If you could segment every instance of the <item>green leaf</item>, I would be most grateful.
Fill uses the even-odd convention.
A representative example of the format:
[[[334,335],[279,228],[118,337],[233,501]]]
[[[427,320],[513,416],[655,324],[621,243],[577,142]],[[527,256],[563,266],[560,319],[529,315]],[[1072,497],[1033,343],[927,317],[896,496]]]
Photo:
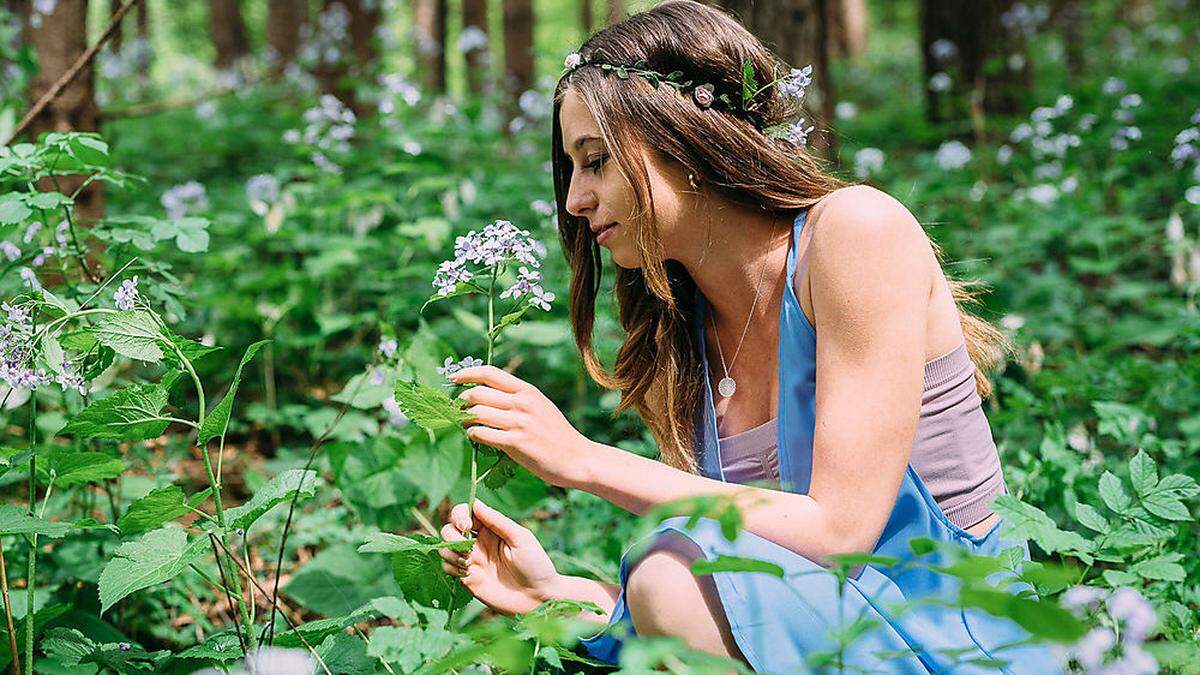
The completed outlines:
[[[754,93],[759,89],[756,79],[752,63],[748,60],[743,62],[742,79],[742,102],[744,108],[752,100]]]
[[[222,347],[205,345],[197,341],[179,335],[164,326],[160,331],[171,343],[176,346],[186,359],[194,364],[199,360],[208,355],[222,350]],[[168,347],[164,351],[163,360],[169,367],[183,369],[182,363],[175,352]]]
[[[371,384],[373,372],[367,372],[354,375],[346,384],[339,393],[333,396],[332,400],[363,410],[370,410],[379,407],[384,401],[393,396],[395,376],[392,369],[380,367],[385,371],[383,384]]]
[[[1119,479],[1109,471],[1105,471],[1100,478],[1099,485],[1100,496],[1109,509],[1119,514],[1123,513],[1129,506],[1131,502],[1130,498],[1126,493]]]
[[[1184,582],[1186,575],[1185,570],[1178,562],[1183,559],[1183,555],[1177,552],[1172,552],[1159,555],[1147,560],[1137,563],[1131,567],[1130,572],[1146,579],[1180,582]]]
[[[1098,533],[1104,533],[1108,531],[1109,525],[1107,521],[1097,509],[1088,504],[1082,503],[1076,504],[1076,511],[1075,515],[1080,524]]]
[[[441,627],[393,626],[381,626],[372,633],[368,649],[369,654],[389,663],[398,664],[403,672],[414,672],[423,664],[429,663],[449,653],[457,640],[456,635]]]
[[[1157,468],[1153,459],[1142,449],[1137,454],[1130,462],[1130,475],[1131,483],[1135,493],[1140,496],[1144,496],[1153,490],[1158,483]]]
[[[207,230],[209,222],[206,218],[189,217],[174,221],[179,230],[175,240],[178,249],[187,253],[207,252],[209,244],[209,234]]]
[[[181,488],[172,485],[154,490],[132,503],[116,523],[123,536],[154,529],[173,519],[190,512],[206,499],[211,492],[211,488],[206,488],[189,499]]]
[[[68,206],[73,204],[73,199],[66,195],[56,192],[39,192],[30,194],[27,199],[27,203],[30,207],[45,210],[55,209],[61,206]]]
[[[168,425],[168,421],[157,419],[168,401],[168,393],[161,385],[133,384],[91,404],[74,416],[71,420],[59,433],[83,439],[97,438],[115,440],[144,440],[160,436]]]
[[[1140,504],[1149,512],[1161,518],[1172,521],[1189,521],[1193,520],[1191,512],[1187,506],[1176,497],[1165,491],[1156,491],[1143,498]]]
[[[519,308],[503,316],[500,322],[494,326],[490,336],[494,338],[502,333],[505,328],[514,325],[519,324],[521,320],[533,305],[529,304],[525,304]]]
[[[55,449],[50,456],[49,466],[46,470],[47,477],[54,475],[54,484],[63,488],[116,478],[125,470],[125,463],[120,459],[101,452],[75,452],[68,449]]]
[[[11,193],[0,198],[0,224],[14,225],[22,222],[32,215],[32,210],[18,197],[18,193]]]
[[[100,664],[104,672],[112,671],[118,673],[159,672],[159,664],[171,654],[164,649],[152,653],[135,644],[126,644],[123,650],[120,643],[99,644],[75,629],[59,627],[48,630],[39,644],[45,653],[66,666],[79,666],[83,664]]]
[[[246,350],[238,366],[228,391],[221,401],[211,410],[203,421],[200,428],[197,442],[202,446],[206,444],[213,438],[224,435],[231,416],[233,403],[236,396],[244,368],[257,353],[269,340],[252,343]]]
[[[1077,533],[1061,530],[1048,515],[1036,507],[1025,503],[1011,495],[1003,494],[997,496],[992,504],[993,511],[1005,520],[1004,530],[1020,537],[1030,538],[1047,553],[1059,552],[1072,554],[1086,562],[1090,562],[1094,544]]]
[[[102,614],[120,600],[134,592],[170,580],[185,570],[188,565],[201,557],[208,542],[201,536],[189,543],[184,529],[174,527],[165,527],[147,533],[137,540],[124,543],[117,550],[114,557],[105,566],[99,578],[98,588]]]
[[[1010,618],[1036,638],[1061,642],[1068,642],[1080,639],[1088,627],[1071,613],[1054,602],[1037,600],[1012,594],[1005,591],[986,588],[964,588],[961,592],[959,598],[963,606],[978,608],[994,616]]]
[[[785,575],[785,570],[777,564],[766,561],[749,558],[719,554],[713,561],[705,558],[700,558],[694,561],[691,566],[692,573],[697,576],[709,575],[720,572],[749,572],[770,574],[782,579]]]
[[[377,532],[369,535],[367,541],[356,549],[361,553],[434,552],[444,548],[460,552],[469,552],[472,548],[475,540],[447,541],[427,535],[418,535],[406,536],[383,532]]]
[[[165,339],[150,312],[138,310],[107,315],[90,330],[98,341],[124,356],[146,362],[156,363],[163,358],[163,352],[159,344]]]
[[[79,135],[72,135],[69,141],[70,152],[73,156],[86,164],[97,166],[102,166],[108,164],[109,149],[106,142],[95,136]]]
[[[1200,486],[1194,478],[1181,474],[1171,474],[1162,478],[1157,487],[1157,491],[1162,491],[1182,499],[1189,499],[1200,494]]]
[[[435,432],[448,427],[456,427],[473,416],[461,409],[458,403],[442,390],[408,381],[396,381],[395,398],[401,410],[410,420],[426,430]]]
[[[435,548],[448,545],[439,538],[427,535],[414,534],[407,537],[417,542],[413,544],[396,542],[396,536],[386,538],[387,544],[378,544],[408,547],[391,554],[393,576],[400,587],[404,597],[412,602],[447,610],[464,605],[471,597],[469,591],[456,579],[445,573],[441,566],[442,561]],[[428,545],[424,550],[419,544]]]
[[[351,545],[335,544],[317,554],[296,572],[283,588],[285,593],[306,608],[322,616],[339,617],[356,613],[375,598],[398,595],[398,588],[388,573],[388,561],[377,556],[364,556],[355,552]]]
[[[243,505],[225,510],[227,527],[231,529],[236,528],[248,529],[256,520],[278,504],[289,501],[298,495],[301,500],[313,497],[318,486],[317,474],[314,470],[292,469],[283,472],[271,479],[258,490],[250,500]]]
[[[47,521],[41,518],[29,514],[26,507],[15,504],[1,504],[0,509],[0,535],[20,535],[37,534],[60,539],[72,530],[72,525],[68,523]]]

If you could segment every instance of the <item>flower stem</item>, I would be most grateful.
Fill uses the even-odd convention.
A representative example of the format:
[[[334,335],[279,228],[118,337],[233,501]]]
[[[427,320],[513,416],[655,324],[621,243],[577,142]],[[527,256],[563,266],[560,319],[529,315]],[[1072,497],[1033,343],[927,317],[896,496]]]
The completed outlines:
[[[27,581],[27,597],[25,621],[25,651],[26,673],[30,675],[34,674],[34,636],[35,628],[34,621],[37,542],[37,534],[32,532],[29,536],[30,549],[28,558]],[[34,515],[36,503],[36,393],[31,391],[30,400],[29,431],[29,445],[31,452],[29,463],[28,488],[28,508],[30,516]]]

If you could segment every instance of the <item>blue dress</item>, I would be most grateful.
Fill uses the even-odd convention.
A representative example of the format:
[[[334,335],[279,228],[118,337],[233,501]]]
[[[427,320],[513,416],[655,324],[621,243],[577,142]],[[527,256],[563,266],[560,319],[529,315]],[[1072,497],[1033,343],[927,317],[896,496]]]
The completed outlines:
[[[1041,673],[1058,671],[1047,648],[1029,644],[1014,646],[1028,635],[1012,622],[957,605],[958,578],[932,571],[928,563],[950,562],[941,550],[920,557],[922,564],[905,565],[916,558],[908,542],[919,537],[963,546],[973,554],[995,556],[1015,545],[1028,560],[1028,544],[1000,538],[1000,522],[979,538],[949,521],[910,465],[905,472],[896,500],[874,553],[900,559],[900,566],[863,565],[839,593],[838,580],[824,568],[797,553],[747,531],[741,531],[733,542],[725,539],[717,521],[702,518],[689,529],[686,516],[666,519],[655,531],[626,550],[620,565],[621,592],[605,630],[580,642],[592,658],[616,664],[623,639],[635,635],[625,597],[630,566],[644,550],[648,541],[669,533],[684,536],[710,561],[723,554],[768,561],[783,567],[785,578],[754,572],[718,572],[712,576],[733,637],[752,668],[759,672],[803,672],[812,658],[837,652],[835,631],[863,617],[873,620],[873,627],[860,634],[844,649],[842,659],[851,671],[897,673],[949,672],[964,673],[996,672],[997,668],[978,661],[995,659],[1009,663],[999,670],[1008,673]],[[803,494],[809,489],[815,416],[816,332],[803,313],[791,283],[786,283],[779,321],[778,461],[781,489]],[[706,394],[695,418],[699,470],[706,477],[723,480],[708,367],[705,361]],[[794,221],[786,280],[795,276],[796,246],[808,211],[804,208]],[[701,355],[705,354],[703,324],[706,305],[699,293],[693,332]]]

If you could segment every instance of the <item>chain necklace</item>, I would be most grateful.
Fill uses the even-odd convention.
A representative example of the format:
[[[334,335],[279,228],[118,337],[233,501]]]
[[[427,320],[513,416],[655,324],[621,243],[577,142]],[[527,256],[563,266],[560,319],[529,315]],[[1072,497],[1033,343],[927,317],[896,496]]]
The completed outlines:
[[[718,391],[722,397],[727,398],[732,396],[736,391],[737,383],[729,374],[735,364],[749,327],[752,321],[753,313],[760,295],[761,285],[764,280],[770,257],[771,247],[768,247],[767,255],[763,263],[753,302],[743,331],[732,359],[727,366],[725,362],[715,321],[711,312],[708,314],[716,341],[719,355],[725,375],[718,383]]]

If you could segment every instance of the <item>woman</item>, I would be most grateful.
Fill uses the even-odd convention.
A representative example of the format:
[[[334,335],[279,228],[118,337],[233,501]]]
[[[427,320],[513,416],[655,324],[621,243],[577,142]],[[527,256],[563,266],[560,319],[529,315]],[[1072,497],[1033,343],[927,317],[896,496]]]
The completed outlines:
[[[474,517],[458,504],[441,534],[455,541],[475,527],[480,541],[466,556],[443,549],[444,567],[486,604],[504,613],[524,612],[551,598],[592,601],[605,611],[608,628],[582,643],[593,657],[615,662],[623,634],[676,635],[694,648],[742,660],[758,671],[787,671],[837,646],[832,631],[862,615],[879,619],[843,654],[848,665],[870,671],[917,672],[949,669],[957,661],[998,657],[1019,670],[1038,654],[1030,648],[995,649],[1024,635],[1009,624],[954,606],[954,582],[930,572],[863,566],[840,595],[833,575],[818,572],[831,554],[870,551],[910,560],[909,538],[925,537],[993,555],[1006,548],[988,504],[1006,488],[979,397],[989,392],[983,373],[1001,360],[1003,341],[996,329],[958,309],[963,291],[945,279],[932,244],[903,205],[876,189],[840,184],[800,147],[797,135],[779,139],[773,131],[797,119],[800,73],[742,98],[744,62],[752,66],[756,83],[772,83],[786,68],[736,20],[699,2],[668,1],[599,32],[570,57],[555,94],[553,164],[561,237],[572,270],[570,312],[576,341],[591,376],[623,394],[620,409],[635,407],[653,432],[662,463],[585,439],[535,387],[493,366],[463,369],[453,381],[478,384],[462,395],[470,405],[469,437],[502,450],[552,485],[584,489],[639,515],[658,505],[700,495],[731,495],[742,508],[743,531],[730,543],[713,520],[667,519],[645,546],[625,553],[619,586],[558,574],[532,533],[477,500]],[[611,374],[601,366],[591,346],[594,308],[602,271],[601,247],[614,258],[620,321],[628,333]],[[690,562],[723,554],[768,560],[784,567],[787,577],[732,571],[695,578]],[[901,610],[896,601],[935,601]]]

